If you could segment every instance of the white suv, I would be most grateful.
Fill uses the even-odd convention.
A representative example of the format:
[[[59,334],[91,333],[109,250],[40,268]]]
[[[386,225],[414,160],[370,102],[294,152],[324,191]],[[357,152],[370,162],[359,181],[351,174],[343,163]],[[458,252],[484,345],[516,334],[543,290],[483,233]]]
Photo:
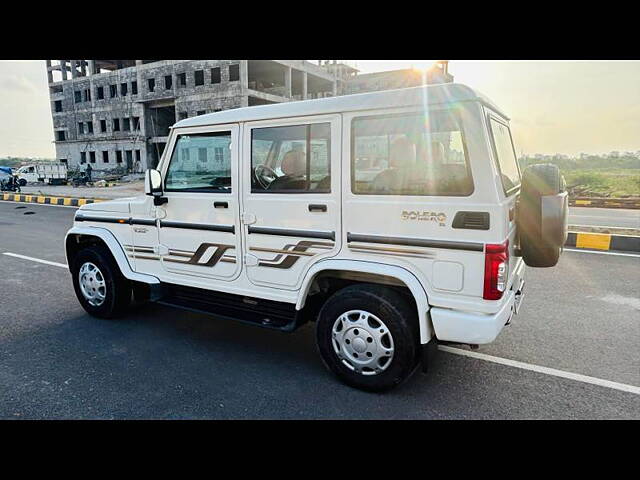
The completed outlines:
[[[553,165],[530,166],[521,177],[506,116],[488,98],[461,84],[447,84],[228,110],[183,120],[174,125],[158,169],[146,171],[146,196],[85,205],[79,209],[64,244],[78,299],[87,312],[108,319],[120,315],[132,302],[149,300],[288,332],[308,321],[315,321],[319,351],[326,365],[347,384],[367,390],[385,390],[407,379],[421,359],[426,369],[437,341],[476,345],[492,342],[519,307],[524,281],[524,265],[555,266],[566,237],[567,194],[562,177]]]

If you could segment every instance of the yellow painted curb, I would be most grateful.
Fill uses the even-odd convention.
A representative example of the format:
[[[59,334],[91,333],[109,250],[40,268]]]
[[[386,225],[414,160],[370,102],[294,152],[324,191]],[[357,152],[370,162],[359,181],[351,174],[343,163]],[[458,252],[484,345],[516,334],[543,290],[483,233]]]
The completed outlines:
[[[577,233],[576,238],[576,248],[586,248],[604,250],[609,250],[611,241],[611,234],[583,233]]]

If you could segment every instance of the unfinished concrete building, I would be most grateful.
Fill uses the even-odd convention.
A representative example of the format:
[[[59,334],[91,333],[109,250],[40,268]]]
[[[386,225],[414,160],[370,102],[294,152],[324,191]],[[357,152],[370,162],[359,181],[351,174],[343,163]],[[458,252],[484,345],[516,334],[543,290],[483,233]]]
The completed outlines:
[[[302,60],[46,60],[57,160],[67,163],[70,168],[89,163],[94,170],[104,170],[120,167],[129,172],[142,172],[157,165],[166,145],[170,125],[185,118],[226,109],[324,97],[367,91],[418,85],[425,79],[405,70],[384,73],[384,82],[374,74],[359,75],[357,69],[335,61],[320,61],[316,64]],[[426,83],[439,83],[451,81],[444,65],[444,71],[438,70]]]

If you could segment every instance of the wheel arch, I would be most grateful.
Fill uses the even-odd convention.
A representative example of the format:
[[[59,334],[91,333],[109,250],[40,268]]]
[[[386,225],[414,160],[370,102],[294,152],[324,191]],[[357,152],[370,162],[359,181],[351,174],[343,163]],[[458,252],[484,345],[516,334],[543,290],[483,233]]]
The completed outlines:
[[[74,257],[84,246],[99,244],[105,246],[109,250],[117,264],[123,276],[129,280],[150,284],[160,284],[158,277],[133,271],[131,266],[122,247],[113,234],[108,230],[98,227],[73,227],[67,233],[65,240],[65,252],[67,263],[70,268]]]
[[[305,276],[298,294],[296,305],[296,311],[304,308],[307,299],[311,288],[315,281],[323,276],[333,276],[333,272],[343,275],[355,274],[355,277],[365,275],[361,282],[388,285],[396,285],[406,287],[412,296],[417,310],[421,344],[427,343],[434,335],[434,330],[428,315],[429,305],[427,293],[415,275],[403,267],[372,262],[353,260],[345,260],[329,259],[317,263],[311,267]]]

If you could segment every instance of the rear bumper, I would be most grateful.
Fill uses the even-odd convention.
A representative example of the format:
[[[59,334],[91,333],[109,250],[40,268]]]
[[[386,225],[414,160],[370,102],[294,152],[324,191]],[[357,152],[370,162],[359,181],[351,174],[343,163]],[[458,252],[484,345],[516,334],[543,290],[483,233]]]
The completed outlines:
[[[512,287],[506,294],[504,303],[495,314],[486,314],[434,307],[429,310],[436,338],[441,341],[446,341],[469,344],[486,344],[492,342],[498,335],[504,326],[509,323],[513,315],[516,314],[522,300],[522,294],[524,286],[523,267],[517,269],[517,274]]]

